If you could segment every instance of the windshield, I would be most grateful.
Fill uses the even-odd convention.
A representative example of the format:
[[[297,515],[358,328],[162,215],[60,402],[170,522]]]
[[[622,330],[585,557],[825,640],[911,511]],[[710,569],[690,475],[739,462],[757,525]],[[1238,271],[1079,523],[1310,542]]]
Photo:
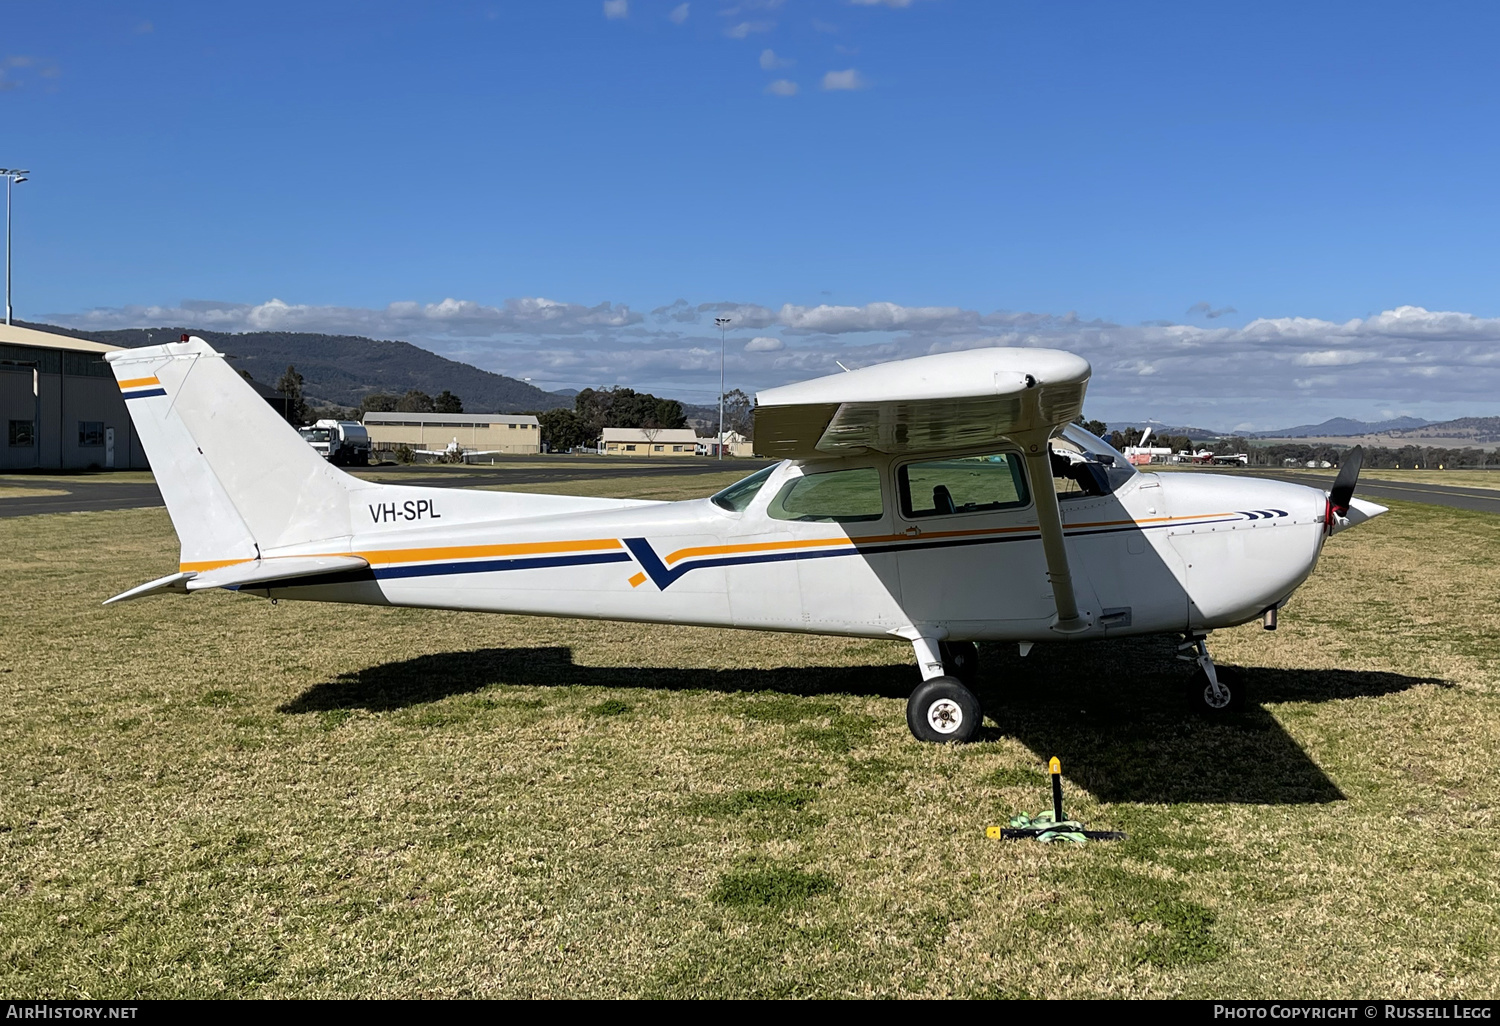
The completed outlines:
[[[320,442],[330,442],[332,434],[329,429],[305,428],[300,431],[301,436],[307,441],[311,443]]]
[[[779,464],[773,464],[747,477],[712,496],[710,500],[722,508],[735,512],[743,512],[753,500],[758,492]]]

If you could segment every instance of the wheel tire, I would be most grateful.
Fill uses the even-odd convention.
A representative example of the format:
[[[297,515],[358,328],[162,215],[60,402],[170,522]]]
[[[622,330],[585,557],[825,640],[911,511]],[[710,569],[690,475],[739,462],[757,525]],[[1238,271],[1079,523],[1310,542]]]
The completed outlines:
[[[977,735],[982,719],[982,711],[978,698],[955,677],[943,676],[925,681],[916,688],[908,700],[907,711],[908,725],[914,737],[921,741],[936,743],[963,743],[971,740]]]
[[[1192,675],[1188,684],[1186,697],[1190,710],[1200,717],[1211,722],[1224,722],[1238,719],[1245,707],[1246,687],[1239,675],[1216,666],[1216,675],[1222,688],[1228,689],[1228,701],[1218,705],[1214,704],[1212,691],[1206,674],[1200,666]]]
[[[979,657],[977,646],[970,641],[950,642],[940,642],[940,650],[945,672],[949,676],[957,679],[967,686],[972,686],[978,675]]]

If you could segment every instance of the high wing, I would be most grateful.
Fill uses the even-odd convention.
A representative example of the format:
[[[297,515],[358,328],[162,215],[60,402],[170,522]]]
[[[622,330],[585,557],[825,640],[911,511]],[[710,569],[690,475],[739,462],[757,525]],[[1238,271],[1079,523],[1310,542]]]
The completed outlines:
[[[1046,435],[1080,417],[1090,370],[1089,362],[1073,354],[1052,349],[994,348],[933,355],[874,366],[758,392],[755,413],[755,444],[758,453],[776,458],[809,459],[858,454],[868,450],[895,453],[948,450],[983,445],[1040,431]]]
[[[1053,629],[1065,633],[1086,629],[1075,600],[1050,462],[1049,436],[1080,417],[1091,368],[1087,361],[1074,354],[1051,349],[993,348],[933,355],[874,366],[759,392],[755,412],[755,446],[761,455],[802,460],[857,455],[871,450],[891,454],[952,451],[1009,441],[1021,446],[1036,499],[1037,517],[1057,609]]]

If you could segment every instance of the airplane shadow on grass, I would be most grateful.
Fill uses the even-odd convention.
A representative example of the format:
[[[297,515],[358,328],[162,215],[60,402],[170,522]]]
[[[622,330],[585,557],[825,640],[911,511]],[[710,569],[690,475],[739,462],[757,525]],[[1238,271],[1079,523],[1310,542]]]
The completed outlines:
[[[1043,762],[1054,754],[1062,760],[1066,776],[1104,802],[1321,804],[1343,799],[1345,795],[1260,703],[1323,702],[1394,694],[1422,684],[1449,686],[1445,681],[1375,671],[1230,668],[1250,696],[1245,712],[1236,724],[1209,724],[1186,711],[1185,685],[1192,668],[1174,660],[1175,639],[1137,637],[1090,644],[1040,644],[1023,660],[1010,645],[982,645],[980,674],[975,686],[988,718],[980,741],[1016,738]],[[569,647],[497,648],[429,655],[369,667],[314,686],[278,710],[290,714],[357,708],[379,713],[505,685],[782,694],[803,697],[849,695],[905,699],[918,680],[911,665],[714,670],[685,668],[576,665]],[[809,716],[826,714],[826,703],[809,704]]]

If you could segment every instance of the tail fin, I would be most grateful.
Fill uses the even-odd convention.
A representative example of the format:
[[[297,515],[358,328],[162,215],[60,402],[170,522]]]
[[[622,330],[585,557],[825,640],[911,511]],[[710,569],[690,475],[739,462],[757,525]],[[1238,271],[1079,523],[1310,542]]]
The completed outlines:
[[[193,570],[258,557],[262,551],[299,543],[348,538],[350,531],[350,490],[357,482],[326,462],[202,339],[195,337],[179,342],[107,354],[112,367],[182,545],[182,570]]]

